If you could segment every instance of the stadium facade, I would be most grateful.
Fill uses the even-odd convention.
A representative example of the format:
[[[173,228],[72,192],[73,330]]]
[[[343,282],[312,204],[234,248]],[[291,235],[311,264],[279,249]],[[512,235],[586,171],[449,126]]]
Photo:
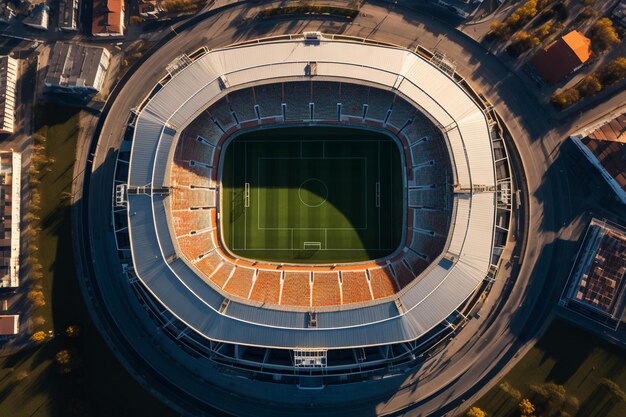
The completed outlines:
[[[157,327],[193,358],[208,358],[224,373],[252,379],[311,388],[376,379],[406,371],[443,344],[468,321],[481,294],[490,288],[507,235],[511,214],[511,172],[497,116],[441,56],[419,48],[413,51],[392,45],[341,36],[306,34],[257,40],[212,50],[202,49],[181,57],[167,67],[167,74],[131,113],[120,154],[115,174],[113,218],[120,258],[129,260],[125,267],[132,289]],[[390,257],[357,264],[312,266],[252,262],[234,257],[222,249],[219,228],[219,157],[229,139],[238,132],[280,126],[328,125],[387,131],[404,151],[405,244]],[[310,297],[304,305],[280,302],[290,275]],[[197,144],[190,156],[179,158],[183,141]],[[423,210],[439,218],[421,225]],[[265,293],[255,296],[254,286],[265,281]],[[324,283],[324,293],[315,298],[316,282]],[[446,155],[438,154],[432,143],[441,143]],[[359,86],[369,90],[357,101]],[[342,85],[354,94],[340,95]],[[282,93],[257,95],[272,90]]]

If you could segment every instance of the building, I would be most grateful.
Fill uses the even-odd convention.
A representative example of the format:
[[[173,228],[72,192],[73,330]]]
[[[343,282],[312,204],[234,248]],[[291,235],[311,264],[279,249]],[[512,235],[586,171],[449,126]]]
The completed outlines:
[[[80,94],[96,94],[102,87],[110,61],[110,53],[104,48],[64,43],[56,43],[50,57],[47,74],[44,83],[46,92],[53,92]]]
[[[141,17],[145,19],[151,19],[157,18],[159,14],[163,12],[163,10],[159,4],[156,0],[140,0],[138,6],[138,12]]]
[[[32,10],[28,17],[24,18],[23,23],[25,25],[37,29],[44,30],[48,29],[50,10],[49,6],[44,3],[38,3]]]
[[[99,37],[120,37],[124,36],[125,24],[125,17],[124,0],[94,0],[93,5],[92,28],[92,35]]]
[[[592,54],[591,47],[591,41],[580,32],[574,30],[551,43],[540,51],[531,59],[531,63],[543,79],[551,84],[557,83],[573,72],[579,69],[584,63],[588,61]]]
[[[0,288],[13,288],[18,287],[20,266],[19,260],[20,250],[20,231],[21,181],[21,154],[13,152],[0,152],[0,206],[3,207],[2,221],[0,224]]]
[[[14,133],[14,117],[17,74],[17,60],[14,59],[8,56],[0,56],[0,133]]]
[[[620,226],[596,219],[592,219],[577,257],[566,287],[561,298],[561,305],[585,315],[613,329],[617,329],[622,322],[626,321],[626,230]]]
[[[0,338],[6,338],[17,335],[19,332],[19,315],[0,315]]]
[[[612,13],[612,17],[617,21],[624,27],[626,27],[626,0],[621,0],[614,8]]]
[[[615,192],[622,203],[626,204],[626,113],[624,113],[614,119],[607,121],[587,134],[582,134],[569,137],[583,153],[588,160],[598,169],[607,182]]]
[[[61,0],[59,4],[59,20],[58,24],[60,29],[64,31],[77,31],[78,29],[79,8],[80,4],[80,0]]]

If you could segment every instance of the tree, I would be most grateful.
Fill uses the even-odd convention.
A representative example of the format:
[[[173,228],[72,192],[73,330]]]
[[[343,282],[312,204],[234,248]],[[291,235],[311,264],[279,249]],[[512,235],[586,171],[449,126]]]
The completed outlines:
[[[543,403],[543,407],[542,408],[546,415],[553,415],[560,411],[563,411],[563,406],[566,399],[566,391],[564,386],[553,383],[546,383],[539,385],[531,385],[531,391],[535,392],[541,399]]]
[[[71,325],[67,327],[65,332],[68,337],[73,338],[77,338],[80,334],[80,327],[76,325]]]
[[[607,50],[613,46],[619,43],[620,39],[613,25],[613,22],[608,18],[601,18],[593,25],[590,33],[592,44],[598,51],[602,52]]]
[[[44,295],[42,291],[38,290],[32,290],[28,292],[27,297],[33,304],[36,307],[42,307],[46,304]]]
[[[466,416],[467,417],[486,417],[487,415],[488,414],[481,409],[479,407],[473,406],[467,411]]]
[[[580,94],[578,90],[574,88],[571,88],[559,93],[555,93],[551,98],[551,103],[557,107],[562,109],[567,107],[571,105],[580,100]]]
[[[576,86],[576,88],[579,92],[582,97],[587,97],[595,95],[598,92],[602,90],[602,85],[598,77],[594,74],[590,74],[582,79]]]
[[[603,67],[598,71],[601,82],[605,85],[610,85],[615,83],[621,80],[626,77],[626,57],[620,56],[611,61]]]
[[[516,57],[536,46],[540,43],[539,38],[531,35],[524,31],[520,31],[511,36],[511,44],[507,47],[507,52]]]
[[[535,407],[534,406],[530,401],[529,399],[525,398],[524,398],[518,403],[518,407],[522,416],[526,417],[527,416],[532,416],[535,411]]]
[[[31,335],[30,340],[36,343],[42,343],[46,340],[47,336],[46,336],[45,332],[41,331],[37,331]]]

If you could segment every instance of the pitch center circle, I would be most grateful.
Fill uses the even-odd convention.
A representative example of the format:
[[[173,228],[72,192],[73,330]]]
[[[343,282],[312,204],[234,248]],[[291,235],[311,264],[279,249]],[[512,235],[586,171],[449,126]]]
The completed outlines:
[[[301,183],[298,191],[298,195],[301,203],[308,207],[316,208],[320,206],[326,202],[328,195],[328,188],[324,182],[317,178],[310,178]]]

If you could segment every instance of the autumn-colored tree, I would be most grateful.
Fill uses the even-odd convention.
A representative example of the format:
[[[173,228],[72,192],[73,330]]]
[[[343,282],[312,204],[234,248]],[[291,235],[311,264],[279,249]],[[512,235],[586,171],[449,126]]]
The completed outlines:
[[[511,38],[511,44],[507,47],[507,52],[516,57],[536,46],[540,43],[540,39],[536,37],[531,35],[524,31],[519,31],[514,34]]]
[[[466,416],[467,417],[486,417],[487,415],[487,413],[478,407],[474,406],[467,411]]]
[[[71,325],[67,327],[65,331],[66,335],[71,338],[77,338],[80,334],[80,327],[77,325]]]
[[[27,297],[33,304],[36,307],[43,307],[46,303],[44,295],[42,291],[38,290],[32,290],[28,292]]]
[[[601,52],[605,51],[618,44],[620,40],[611,20],[608,18],[601,18],[591,27],[590,35],[592,42],[592,46],[597,50]]]
[[[580,95],[579,91],[575,88],[571,88],[559,93],[555,93],[551,98],[551,103],[557,107],[562,109],[567,107],[571,105],[580,100]]]
[[[621,56],[614,59],[607,64],[598,71],[599,75],[599,78],[604,85],[610,85],[616,83],[626,77],[626,57]]]
[[[41,343],[45,341],[47,337],[44,331],[37,331],[31,335],[30,340],[36,343]]]
[[[535,411],[535,406],[531,403],[529,399],[525,398],[524,398],[518,403],[518,407],[522,416],[524,417],[528,417],[532,416]]]
[[[582,79],[576,86],[576,88],[579,92],[582,97],[587,97],[592,96],[602,90],[602,85],[598,77],[594,74],[590,74]]]

